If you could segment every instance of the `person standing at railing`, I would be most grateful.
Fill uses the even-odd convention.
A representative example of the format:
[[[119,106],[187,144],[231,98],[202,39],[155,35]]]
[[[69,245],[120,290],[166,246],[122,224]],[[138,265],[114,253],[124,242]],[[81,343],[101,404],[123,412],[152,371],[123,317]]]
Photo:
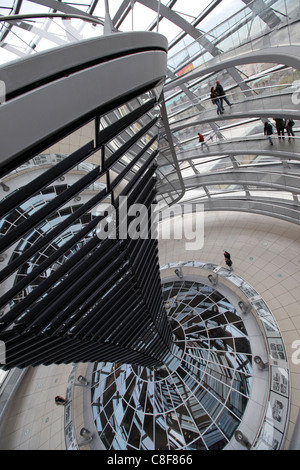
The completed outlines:
[[[231,107],[232,105],[228,99],[227,98],[224,90],[219,80],[217,81],[216,82],[216,89],[215,89],[219,96],[220,98],[221,108],[224,112],[223,101],[223,100]]]
[[[279,137],[279,140],[283,139],[284,140],[286,120],[282,118],[274,118],[274,120],[276,124],[277,133]]]
[[[212,87],[210,96],[212,103],[217,105],[217,114],[223,114],[220,101],[219,96],[214,87]]]
[[[268,122],[266,120],[264,127],[264,135],[267,135],[269,140],[270,144],[273,145],[273,142],[271,136],[273,133],[273,129],[272,125]]]
[[[295,124],[293,120],[288,120],[287,125],[286,123],[286,128],[289,138],[289,142],[291,142],[291,136],[295,136],[293,129],[294,124]]]

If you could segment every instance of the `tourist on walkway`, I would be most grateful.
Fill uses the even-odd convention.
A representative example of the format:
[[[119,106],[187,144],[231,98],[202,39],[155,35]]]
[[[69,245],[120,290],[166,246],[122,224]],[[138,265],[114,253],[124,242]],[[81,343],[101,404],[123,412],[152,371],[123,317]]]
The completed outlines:
[[[206,146],[208,150],[209,147],[205,141],[204,136],[200,133],[198,133],[199,142],[201,143],[201,150],[203,150],[203,147]]]
[[[273,133],[273,129],[272,125],[268,122],[265,122],[264,129],[264,134],[268,136],[269,141],[272,146],[273,144],[272,138],[271,136]]]
[[[221,109],[224,110],[223,104],[223,100],[231,107],[232,105],[227,98],[224,90],[219,80],[216,83],[216,91],[220,97],[220,99]]]
[[[226,265],[229,267],[230,272],[233,272],[231,256],[229,252],[225,251],[224,252],[224,256]]]
[[[288,120],[287,124],[286,125],[287,135],[288,133],[289,138],[289,142],[291,142],[291,136],[295,136],[293,129],[294,124],[295,124],[293,120]]]
[[[233,272],[232,261],[231,259],[226,259],[226,264],[229,268],[230,272]]]
[[[55,399],[55,404],[58,405],[62,405],[62,406],[66,404],[66,400],[62,397],[60,396],[56,396]]]
[[[210,96],[211,100],[215,105],[216,103],[217,109],[217,113],[218,115],[223,114],[219,97],[218,93],[215,91],[214,87],[212,87]]]
[[[277,133],[279,137],[279,140],[283,139],[284,140],[286,120],[281,118],[274,118],[274,120],[276,124]]]

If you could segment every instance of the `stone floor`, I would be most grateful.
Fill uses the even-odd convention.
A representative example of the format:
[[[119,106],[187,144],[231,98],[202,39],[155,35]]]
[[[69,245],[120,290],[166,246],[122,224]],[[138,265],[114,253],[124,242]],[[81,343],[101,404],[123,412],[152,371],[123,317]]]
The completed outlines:
[[[64,407],[55,405],[54,399],[56,395],[65,396],[68,379],[71,369],[71,365],[53,365],[49,366],[41,366],[34,368],[29,368],[10,405],[0,426],[0,450],[61,450],[65,449],[64,435]]]

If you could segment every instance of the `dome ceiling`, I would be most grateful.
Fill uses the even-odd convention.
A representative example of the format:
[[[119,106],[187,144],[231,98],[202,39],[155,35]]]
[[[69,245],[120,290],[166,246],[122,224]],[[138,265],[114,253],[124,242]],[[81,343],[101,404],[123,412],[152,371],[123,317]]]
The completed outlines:
[[[298,103],[293,101],[295,85],[299,79],[299,67],[290,65],[291,61],[274,56],[271,63],[264,62],[273,46],[299,46],[299,8],[293,0],[232,0],[228,2],[217,0],[197,2],[193,0],[134,0],[90,0],[75,0],[71,2],[50,0],[0,0],[1,64],[73,42],[116,32],[143,30],[156,31],[166,36],[169,42],[168,67],[164,95],[164,103],[167,119],[162,127],[160,138],[160,155],[158,159],[158,199],[169,205],[179,202],[204,204],[205,210],[240,210],[278,217],[299,224],[299,166],[300,150],[297,137],[300,116]],[[294,121],[295,138],[282,141],[277,137],[275,119],[279,117]],[[216,86],[219,80],[232,107],[223,100],[224,112],[217,115],[217,108],[211,99],[211,88]],[[275,145],[271,146],[264,133],[264,123],[267,119],[273,126]],[[198,140],[198,133],[203,133],[207,146],[202,147]],[[251,58],[256,50],[262,52],[260,60]],[[245,59],[235,64],[241,53]]]

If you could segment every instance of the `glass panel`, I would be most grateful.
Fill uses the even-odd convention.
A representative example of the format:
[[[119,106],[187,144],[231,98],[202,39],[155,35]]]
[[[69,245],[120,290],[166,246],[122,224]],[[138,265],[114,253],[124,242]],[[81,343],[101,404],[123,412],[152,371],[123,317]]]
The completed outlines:
[[[146,7],[147,6],[142,5],[137,2],[135,2],[133,7],[133,11],[131,10],[126,17],[124,21],[121,22],[120,29],[122,31],[136,31],[147,30],[153,21],[155,21],[157,17],[157,13],[151,9]]]
[[[5,39],[5,43],[1,49],[5,48],[5,54],[1,53],[0,65],[23,57],[41,52],[55,47],[85,39],[102,36],[103,32],[103,28],[96,18],[94,22],[86,20],[69,17],[70,18],[52,18],[45,16],[45,18],[26,18],[14,23],[11,28],[11,21],[1,23],[3,31],[5,28],[8,32]],[[23,2],[20,14],[26,14],[30,15],[30,11],[28,11],[28,6],[31,2]],[[31,7],[32,13],[39,13],[39,6],[35,4]],[[42,12],[45,12],[45,8],[42,8]]]

